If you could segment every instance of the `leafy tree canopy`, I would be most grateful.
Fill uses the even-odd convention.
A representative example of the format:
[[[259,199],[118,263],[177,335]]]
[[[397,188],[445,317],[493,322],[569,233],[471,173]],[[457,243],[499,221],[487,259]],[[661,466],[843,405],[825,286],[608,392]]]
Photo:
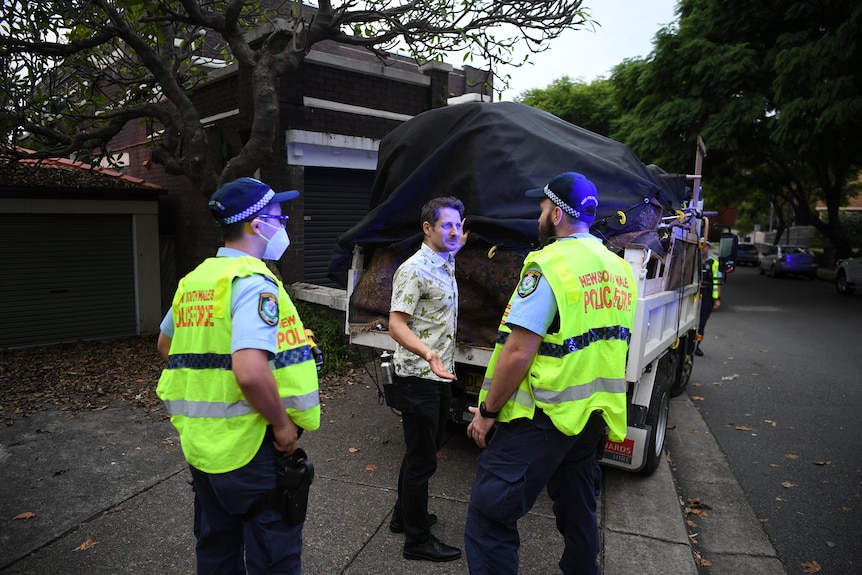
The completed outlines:
[[[319,0],[313,7],[294,0],[8,0],[0,8],[0,144],[13,152],[26,136],[39,143],[38,157],[63,156],[89,149],[96,157],[109,154],[109,142],[129,121],[145,119],[163,127],[162,138],[154,142],[153,159],[174,174],[184,174],[206,194],[221,182],[252,173],[272,154],[278,108],[276,80],[287,71],[297,69],[314,44],[327,40],[366,48],[380,55],[396,47],[406,48],[419,61],[443,60],[459,50],[490,65],[508,61],[514,47],[523,41],[531,52],[541,52],[565,30],[586,25],[588,16],[578,0],[341,0]],[[207,66],[234,64],[251,79],[255,113],[249,139],[240,152],[223,167],[209,164],[207,136],[188,94],[207,78]]]
[[[525,92],[515,100],[546,111],[564,120],[607,137],[611,134],[613,123],[619,114],[612,95],[613,87],[609,80],[601,79],[588,83],[572,81],[568,76],[563,76],[544,89],[532,89]]]
[[[623,115],[613,136],[627,143],[640,156],[674,171],[683,171],[690,163],[697,136],[702,136],[708,147],[708,182],[726,198],[741,202],[755,190],[768,196],[776,206],[784,202],[790,205],[797,223],[813,225],[831,241],[840,255],[850,250],[838,216],[838,208],[846,203],[862,164],[862,4],[853,0],[743,0],[730,6],[717,0],[680,0],[678,26],[669,26],[658,33],[650,57],[626,61],[615,68],[612,78]],[[812,209],[819,198],[827,204],[828,222],[821,221]]]

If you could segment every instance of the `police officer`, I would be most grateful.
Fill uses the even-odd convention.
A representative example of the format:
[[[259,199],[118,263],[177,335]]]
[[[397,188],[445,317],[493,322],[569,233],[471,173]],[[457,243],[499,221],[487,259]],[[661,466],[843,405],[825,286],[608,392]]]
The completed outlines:
[[[721,273],[718,260],[710,255],[711,242],[706,241],[701,249],[702,263],[701,288],[700,287],[701,301],[697,334],[697,345],[694,352],[696,356],[704,356],[700,346],[704,336],[705,328],[713,310],[721,307],[720,294]]]
[[[300,432],[319,428],[320,410],[316,367],[298,313],[281,283],[261,259],[278,260],[290,244],[280,203],[297,198],[298,191],[275,193],[268,185],[251,178],[241,178],[221,186],[212,196],[208,207],[220,227],[226,245],[180,281],[170,309],[162,323],[157,348],[168,361],[156,388],[179,434],[183,452],[190,467],[195,493],[195,529],[198,573],[301,574],[302,525],[288,526],[277,509],[258,510],[255,504],[276,487],[276,462],[296,451]]]
[[[540,198],[539,237],[545,247],[526,256],[519,283],[502,318],[495,347],[485,379],[468,433],[484,451],[480,455],[468,511],[465,535],[466,554],[471,574],[517,574],[519,537],[517,520],[529,511],[545,484],[552,501],[558,529],[565,539],[565,549],[559,565],[564,574],[598,574],[599,533],[597,523],[596,502],[601,476],[598,458],[608,426],[611,440],[623,441],[626,431],[626,397],[625,364],[637,293],[631,265],[606,249],[600,240],[589,233],[589,225],[595,218],[598,201],[595,185],[580,173],[568,172],[553,178],[545,187],[525,192],[528,197]],[[488,432],[497,421],[492,439],[487,443]]]

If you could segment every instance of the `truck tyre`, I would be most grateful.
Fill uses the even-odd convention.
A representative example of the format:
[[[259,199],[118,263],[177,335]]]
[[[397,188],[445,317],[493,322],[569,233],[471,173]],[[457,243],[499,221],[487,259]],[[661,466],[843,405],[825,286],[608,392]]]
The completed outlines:
[[[645,422],[650,428],[646,449],[645,465],[639,472],[644,475],[649,475],[653,473],[661,461],[664,455],[664,445],[668,420],[670,395],[669,390],[674,377],[672,369],[674,361],[670,357],[675,353],[671,352],[665,355],[658,363],[656,377]]]
[[[670,369],[673,376],[672,383],[669,390],[669,394],[671,398],[678,396],[684,392],[690,380],[693,367],[694,354],[688,351],[688,339],[684,337],[679,347],[668,354],[673,356],[670,361],[672,365]]]

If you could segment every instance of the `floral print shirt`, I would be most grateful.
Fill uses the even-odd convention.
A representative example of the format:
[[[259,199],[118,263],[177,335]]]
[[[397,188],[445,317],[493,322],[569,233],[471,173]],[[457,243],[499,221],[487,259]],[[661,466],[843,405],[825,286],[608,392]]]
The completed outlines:
[[[436,253],[424,243],[418,251],[399,266],[394,275],[390,311],[401,312],[409,315],[408,326],[426,345],[438,353],[447,371],[454,373],[455,338],[457,325],[458,291],[455,276],[455,261],[451,253]],[[417,377],[439,381],[447,381],[435,375],[426,361],[396,343],[394,362],[396,374],[403,377]]]

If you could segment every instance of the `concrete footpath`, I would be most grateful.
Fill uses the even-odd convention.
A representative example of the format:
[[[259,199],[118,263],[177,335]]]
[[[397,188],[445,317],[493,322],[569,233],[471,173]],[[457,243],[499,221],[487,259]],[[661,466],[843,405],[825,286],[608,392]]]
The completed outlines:
[[[176,432],[160,411],[149,418],[141,409],[120,405],[99,411],[74,414],[56,411],[40,412],[0,429],[0,572],[12,574],[142,574],[193,573],[192,493]],[[402,559],[403,536],[388,532],[403,444],[399,417],[378,402],[377,389],[365,375],[338,382],[324,393],[321,430],[305,435],[300,442],[317,468],[304,534],[303,572],[310,575],[467,574],[467,560],[438,564]],[[669,465],[665,460],[649,478],[606,468],[600,508],[603,545],[601,560],[604,575],[694,575],[698,572]],[[430,491],[430,510],[441,518],[433,532],[443,541],[463,548],[463,531],[478,449],[459,427],[451,427]],[[549,500],[545,495],[519,524],[522,538],[520,574],[555,574],[563,543],[556,530]]]
[[[728,459],[715,440],[709,428],[687,393],[671,401],[665,449],[669,457],[680,498],[685,506],[690,537],[700,568],[700,575],[786,575],[785,570],[766,534],[760,521],[749,504],[742,489],[731,470]]]

